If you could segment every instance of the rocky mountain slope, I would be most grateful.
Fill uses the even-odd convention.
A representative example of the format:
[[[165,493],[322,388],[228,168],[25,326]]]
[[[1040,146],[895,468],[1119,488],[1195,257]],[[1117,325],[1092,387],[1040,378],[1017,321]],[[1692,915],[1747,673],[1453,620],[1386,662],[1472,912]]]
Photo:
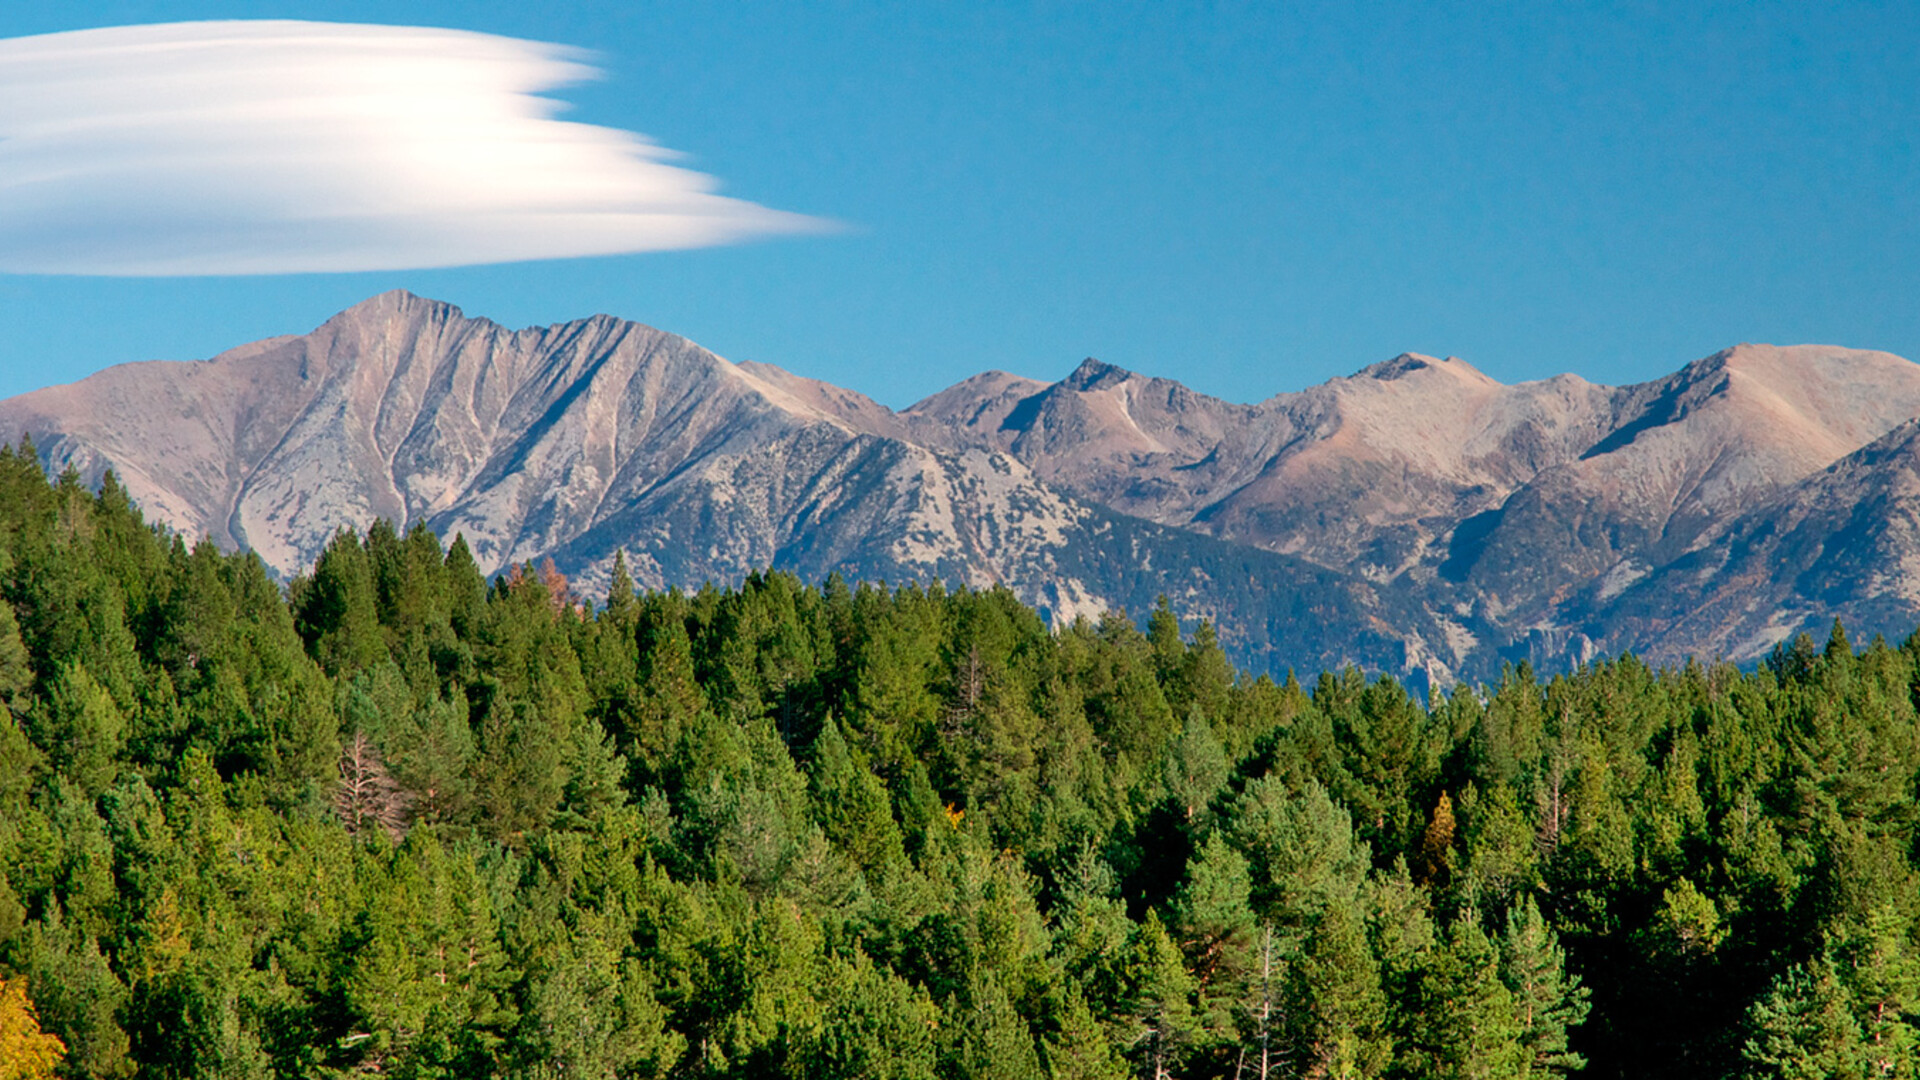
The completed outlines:
[[[1006,585],[1059,620],[1121,606],[1138,613],[1164,592],[1184,614],[1213,619],[1239,660],[1266,669],[1358,663],[1424,678],[1489,677],[1508,659],[1555,666],[1605,652],[1756,657],[1785,635],[1840,614],[1867,630],[1905,631],[1920,620],[1920,527],[1915,527],[1920,367],[1888,354],[1819,347],[1738,346],[1644,385],[1606,388],[1570,375],[1505,387],[1460,360],[1405,355],[1325,384],[1244,406],[1090,360],[1056,384],[989,371],[897,413],[860,395],[763,364],[733,364],[673,335],[605,316],[517,332],[398,291],[358,304],[309,334],[248,344],[206,362],[131,364],[0,403],[0,438],[32,437],[50,468],[117,474],[154,521],[258,554],[281,574],[299,574],[337,529],[382,517],[464,535],[485,570],[550,555],[591,588],[621,549],[643,585],[696,585],[771,566],[804,574]]]
[[[1404,355],[1346,378],[1246,407],[1207,398],[1168,380],[1146,378],[1090,361],[1060,383],[1042,386],[991,373],[915,404],[906,414],[926,439],[1003,449],[1064,490],[1143,518],[1271,550],[1415,595],[1455,645],[1447,663],[1464,663],[1476,651],[1552,664],[1625,649],[1671,658],[1694,653],[1751,659],[1787,631],[1832,618],[1838,595],[1762,609],[1761,623],[1739,633],[1700,617],[1681,625],[1630,613],[1653,595],[1675,595],[1673,566],[1694,566],[1789,506],[1822,470],[1920,414],[1920,366],[1890,354],[1812,346],[1742,345],[1693,363],[1668,378],[1628,387],[1598,386],[1572,375],[1504,387],[1460,360]],[[1920,609],[1887,597],[1917,591],[1902,568],[1853,582],[1847,609],[1875,628],[1910,630]],[[1878,458],[1823,486],[1823,506],[1850,507],[1893,466]],[[1907,551],[1891,519],[1869,526],[1881,546]],[[1612,602],[1642,580],[1633,602]]]

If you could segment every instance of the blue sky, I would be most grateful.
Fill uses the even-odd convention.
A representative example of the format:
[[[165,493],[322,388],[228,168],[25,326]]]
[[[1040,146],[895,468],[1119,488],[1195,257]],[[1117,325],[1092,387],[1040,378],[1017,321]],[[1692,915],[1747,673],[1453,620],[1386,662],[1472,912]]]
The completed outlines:
[[[126,1],[0,14],[0,37],[194,18],[286,18],[449,27],[591,48],[602,79],[550,92],[572,105],[565,118],[647,134],[739,200],[840,222],[841,230],[691,250],[418,271],[168,278],[0,275],[0,396],[75,378],[118,361],[197,358],[270,334],[304,331],[364,296],[401,286],[517,327],[607,312],[679,332],[732,359],[767,361],[901,406],[986,367],[1057,379],[1088,354],[1242,402],[1305,386],[1407,350],[1459,355],[1506,382],[1571,370],[1602,383],[1644,380],[1737,341],[1826,342],[1920,355],[1920,16],[1913,5],[1284,4],[572,4],[554,13],[524,2],[201,3]]]

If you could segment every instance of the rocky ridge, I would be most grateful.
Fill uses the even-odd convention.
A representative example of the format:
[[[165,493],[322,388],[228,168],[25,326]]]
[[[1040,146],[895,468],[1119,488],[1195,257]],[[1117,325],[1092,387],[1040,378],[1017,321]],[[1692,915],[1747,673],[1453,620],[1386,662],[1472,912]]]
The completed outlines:
[[[1506,387],[1460,360],[1407,354],[1313,388],[1239,405],[1090,360],[1055,384],[989,371],[896,413],[859,394],[758,363],[733,364],[677,336],[606,316],[516,331],[398,291],[367,300],[306,335],[266,339],[203,362],[130,364],[0,403],[0,437],[32,436],[48,465],[95,479],[111,467],[151,518],[186,535],[253,550],[285,576],[301,572],[336,530],[385,518],[464,535],[484,570],[549,556],[591,588],[621,549],[643,585],[698,585],[773,566],[805,575],[1003,584],[1059,620],[1122,606],[1137,613],[1164,592],[1184,614],[1212,619],[1240,661],[1265,669],[1359,663],[1424,679],[1485,678],[1513,659],[1554,666],[1628,649],[1664,660],[1695,654],[1753,659],[1782,637],[1840,614],[1867,630],[1905,631],[1920,620],[1920,366],[1887,354],[1816,346],[1739,345],[1651,383],[1607,388],[1570,375]]]

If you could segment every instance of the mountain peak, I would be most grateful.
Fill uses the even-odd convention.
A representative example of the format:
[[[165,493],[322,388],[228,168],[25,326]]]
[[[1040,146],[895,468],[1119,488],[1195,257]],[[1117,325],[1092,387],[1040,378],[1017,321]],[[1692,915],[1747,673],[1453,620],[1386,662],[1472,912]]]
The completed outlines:
[[[1911,383],[1917,375],[1915,363],[1888,353],[1826,345],[1779,345],[1740,343],[1690,363],[1660,383],[1673,387],[1697,386],[1701,392],[1719,394],[1742,387],[1746,393],[1758,390],[1777,395],[1799,408],[1830,400],[1851,402],[1852,408],[1868,408],[1873,389],[1891,380],[1900,384]]]
[[[1363,370],[1362,374],[1384,381],[1391,381],[1431,367],[1440,362],[1435,357],[1410,352],[1404,352],[1389,360],[1371,365]]]
[[[1063,386],[1076,391],[1084,391],[1097,389],[1106,384],[1121,382],[1132,377],[1133,373],[1123,368],[1088,357],[1062,382]]]
[[[1495,382],[1491,378],[1458,357],[1438,358],[1428,355],[1411,352],[1404,352],[1393,358],[1367,366],[1356,373],[1355,378],[1368,378],[1380,381],[1393,381],[1424,371],[1432,371],[1476,382]]]
[[[444,318],[465,318],[463,311],[451,303],[422,297],[405,289],[397,288],[374,295],[347,308],[329,319],[329,323],[341,321],[360,321],[370,317],[375,318],[421,313]]]

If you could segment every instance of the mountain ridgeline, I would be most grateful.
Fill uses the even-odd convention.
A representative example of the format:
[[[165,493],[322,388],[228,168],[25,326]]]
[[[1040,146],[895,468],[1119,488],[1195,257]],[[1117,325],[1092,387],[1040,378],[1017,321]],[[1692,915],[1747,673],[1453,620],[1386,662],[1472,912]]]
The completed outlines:
[[[463,540],[444,547],[424,526],[335,533],[311,570],[283,588],[260,559],[148,526],[122,486],[48,479],[37,459],[0,448],[0,1073],[25,1080],[350,1077],[1037,1080],[1724,1078],[1913,1076],[1920,1067],[1919,637],[1856,648],[1837,625],[1823,649],[1803,635],[1754,669],[1609,660],[1541,682],[1526,665],[1422,703],[1394,678],[1348,670],[1282,681],[1236,672],[1207,624],[1186,635],[1171,608],[1051,628],[1007,589],[811,584],[777,571],[696,592],[634,590],[621,562],[592,604],[560,572],[516,565],[489,581]]]
[[[1651,383],[1607,388],[1570,375],[1505,387],[1460,360],[1405,355],[1310,389],[1243,406],[1089,360],[1057,384],[986,372],[897,413],[862,396],[761,363],[730,363],[679,337],[605,316],[517,332],[400,291],[361,303],[306,335],[263,340],[204,362],[131,364],[0,403],[0,438],[32,437],[45,463],[96,484],[109,468],[152,521],[258,555],[282,578],[304,572],[339,528],[363,529],[377,517],[464,538],[483,573],[550,558],[577,582],[603,586],[619,551],[642,587],[736,582],[754,570],[1007,588],[1059,625],[1114,608],[1143,613],[1163,594],[1184,619],[1209,621],[1235,661],[1268,672],[1359,665],[1429,684],[1494,677],[1511,661],[1557,670],[1596,656],[1633,652],[1659,662],[1721,656],[1745,663],[1838,615],[1864,632],[1901,633],[1920,619],[1920,535],[1913,530],[1920,367],[1889,354],[1815,346],[1736,346]]]

